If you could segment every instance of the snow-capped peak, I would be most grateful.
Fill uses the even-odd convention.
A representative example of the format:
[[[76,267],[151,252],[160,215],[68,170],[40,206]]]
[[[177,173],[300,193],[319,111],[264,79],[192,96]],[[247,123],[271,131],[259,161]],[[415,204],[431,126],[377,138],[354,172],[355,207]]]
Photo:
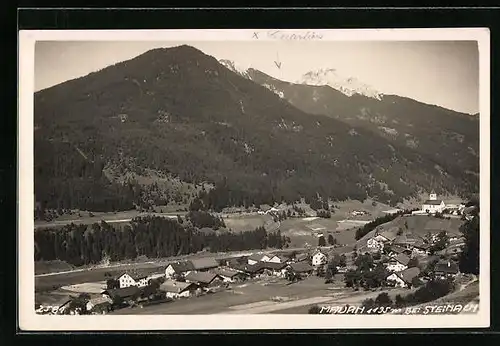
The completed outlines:
[[[237,64],[233,61],[226,59],[220,59],[219,62],[221,64],[230,70],[246,78],[250,79],[250,77],[247,71],[249,69]]]
[[[361,82],[353,77],[346,77],[339,75],[336,69],[330,68],[324,68],[308,72],[303,75],[301,79],[296,82],[297,84],[316,85],[316,86],[327,85],[339,91],[348,96],[358,94],[381,100],[383,94],[366,84]]]

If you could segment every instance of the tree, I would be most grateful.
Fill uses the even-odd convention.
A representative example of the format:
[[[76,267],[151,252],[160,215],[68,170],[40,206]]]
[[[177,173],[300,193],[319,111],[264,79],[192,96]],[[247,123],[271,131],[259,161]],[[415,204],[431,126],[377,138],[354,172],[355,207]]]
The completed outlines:
[[[404,306],[405,305],[405,301],[403,297],[399,294],[397,296],[396,294],[394,305],[396,306],[394,307],[400,308]]]
[[[448,245],[449,243],[449,239],[446,233],[446,231],[441,231],[437,236],[436,242],[434,242],[429,249],[430,253],[433,254],[440,251],[445,249]]]
[[[119,281],[113,278],[109,279],[106,282],[107,289],[115,289],[120,288],[120,284]]]
[[[338,262],[335,258],[331,260],[327,265],[325,276],[325,277],[328,282],[326,283],[329,283],[333,278],[338,271],[337,266],[338,266]]]
[[[346,267],[346,263],[347,261],[346,256],[347,255],[343,254],[339,257],[339,266],[342,267]]]
[[[358,268],[359,270],[364,271],[372,269],[374,266],[374,262],[373,257],[369,254],[364,254],[362,255],[357,257],[354,263]]]
[[[318,246],[322,247],[326,246],[326,242],[324,236],[320,236],[318,240]]]
[[[479,258],[479,216],[474,216],[470,221],[466,221],[462,226],[461,230],[464,235],[465,239],[465,244],[462,250],[462,252],[459,258],[459,267],[461,272],[466,273],[470,273],[478,275],[480,263]]]
[[[328,234],[328,241],[329,245],[334,245],[336,242],[332,234]]]
[[[321,312],[321,308],[317,305],[313,305],[315,306],[310,307],[308,311],[308,314],[320,314]]]
[[[393,303],[387,292],[382,292],[377,296],[375,300],[375,304],[378,306],[384,307],[388,306],[392,306]]]

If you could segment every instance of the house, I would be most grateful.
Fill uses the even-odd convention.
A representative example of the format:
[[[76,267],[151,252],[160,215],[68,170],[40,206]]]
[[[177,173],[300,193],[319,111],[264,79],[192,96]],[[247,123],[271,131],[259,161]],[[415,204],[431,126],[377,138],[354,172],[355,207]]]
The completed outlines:
[[[218,267],[219,265],[215,259],[215,258],[211,257],[207,257],[207,258],[194,259],[190,261],[192,264],[194,271],[204,272]]]
[[[137,299],[139,297],[141,290],[138,286],[130,286],[125,288],[109,289],[104,291],[100,294],[105,298],[109,298],[114,304],[118,304],[122,302],[125,302]]]
[[[425,201],[422,205],[422,211],[429,214],[442,213],[446,206],[443,200],[439,200],[437,199],[437,195],[433,192],[429,194],[429,199]]]
[[[277,276],[279,277],[283,277],[285,276],[287,264],[285,263],[266,262],[262,262],[262,263],[261,267],[264,269],[264,273],[266,273],[269,275]]]
[[[295,273],[301,275],[308,275],[312,273],[314,269],[312,266],[305,262],[296,262],[298,263],[293,263],[289,264],[288,268]]]
[[[398,272],[404,270],[408,268],[408,264],[410,260],[411,259],[407,256],[403,254],[400,254],[395,257],[391,258],[387,264],[387,270],[393,272]]]
[[[104,313],[110,311],[111,307],[113,303],[112,299],[108,296],[103,296],[99,297],[92,298],[87,302],[86,307],[87,311],[97,313]]]
[[[327,263],[327,256],[322,252],[318,250],[312,255],[312,265],[315,266],[319,266]]]
[[[425,243],[422,241],[414,245],[412,251],[411,255],[412,257],[419,256],[427,255],[429,254],[429,250],[431,246],[430,244]]]
[[[144,287],[148,285],[149,284],[149,280],[148,276],[136,276],[138,277],[133,277],[134,281],[136,282],[136,286],[139,287]]]
[[[204,288],[207,287],[211,287],[219,285],[221,281],[222,283],[222,278],[218,275],[214,273],[206,272],[189,272],[185,277],[186,282],[191,283],[193,283],[199,286]]]
[[[388,283],[397,287],[411,287],[413,282],[414,278],[418,277],[420,273],[420,269],[417,267],[411,267],[398,272],[391,273],[386,279]]]
[[[249,256],[247,260],[249,265],[255,264],[259,262],[267,262],[270,258],[268,255],[264,254],[251,254],[253,255]]]
[[[376,234],[377,235],[373,238],[380,242],[384,243],[391,242],[395,240],[399,231],[399,228],[397,227],[393,227],[389,229]]]
[[[252,277],[257,277],[261,275],[264,271],[264,267],[263,266],[265,262],[259,262],[252,264],[248,264],[242,265],[238,270],[242,271]]]
[[[379,251],[383,250],[384,246],[384,242],[375,238],[371,238],[367,240],[366,247],[370,249],[371,250]]]
[[[218,268],[218,269],[213,270],[215,271],[213,272],[221,277],[223,282],[239,282],[245,280],[248,275],[243,272],[235,270]]]
[[[198,286],[194,283],[183,282],[179,282],[172,280],[168,280],[160,285],[159,290],[165,293],[166,298],[182,298],[189,297],[195,293],[198,288]]]
[[[271,257],[267,262],[280,263],[286,263],[290,260],[289,259],[282,255],[275,255]]]
[[[417,236],[410,232],[404,232],[404,233],[398,236],[394,239],[393,244],[410,250],[417,244],[418,244],[423,241],[422,240],[421,238]]]
[[[172,263],[167,266],[165,270],[165,275],[166,279],[171,278],[175,275],[181,275],[181,276],[185,275],[191,271],[195,270],[194,269],[192,262],[188,261],[181,261],[183,262],[178,262]]]
[[[137,286],[137,282],[136,281],[132,276],[127,273],[124,273],[119,276],[118,276],[116,280],[119,282],[119,288],[124,288],[133,286]]]
[[[459,269],[458,265],[454,262],[449,260],[440,260],[435,264],[433,272],[436,277],[444,278],[453,277],[459,273]]]
[[[408,256],[411,255],[411,250],[409,250],[397,245],[392,245],[389,249],[389,251],[388,256],[392,258],[397,256],[401,254],[404,254]]]

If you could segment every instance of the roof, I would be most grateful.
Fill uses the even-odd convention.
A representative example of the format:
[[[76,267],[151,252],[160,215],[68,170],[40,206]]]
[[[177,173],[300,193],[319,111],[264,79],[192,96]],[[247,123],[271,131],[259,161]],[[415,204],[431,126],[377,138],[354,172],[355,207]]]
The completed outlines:
[[[313,270],[313,267],[308,264],[309,263],[301,262],[297,262],[299,263],[294,263],[290,264],[290,268],[295,272],[299,273],[311,271]]]
[[[214,268],[218,267],[218,264],[214,257],[208,257],[206,258],[194,259],[190,261],[192,263],[194,270],[197,270]]]
[[[267,204],[262,204],[261,206],[260,204],[260,209],[263,211],[267,211],[271,209],[271,206]]]
[[[261,261],[262,259],[265,255],[263,254],[253,254],[249,256],[248,259],[251,260],[257,261]]]
[[[243,265],[239,268],[238,269],[247,273],[251,273],[253,274],[258,272],[264,269],[263,264],[264,266],[264,262],[257,262],[257,263],[249,265],[250,264],[245,264]]]
[[[214,270],[214,273],[224,277],[228,277],[231,278],[239,274],[241,274],[241,272],[235,270],[218,268]]]
[[[286,265],[285,263],[267,262],[262,262],[262,268],[267,269],[274,270],[278,270],[282,269],[286,267]]]
[[[397,237],[397,233],[399,229],[399,228],[396,227],[395,229],[392,228],[388,230],[384,231],[378,234],[381,236],[389,240],[393,240]]]
[[[436,263],[436,264],[434,268],[434,272],[442,272],[450,274],[454,274],[459,272],[459,268],[457,264],[455,262],[448,260],[441,260]]]
[[[191,272],[184,278],[188,281],[199,283],[209,284],[217,278],[218,276],[217,274],[206,272]]]
[[[108,303],[112,303],[109,298],[101,296],[100,297],[96,297],[89,300],[89,304],[90,303],[95,306],[101,304]]]
[[[400,254],[405,252],[407,250],[397,245],[392,245],[390,249],[394,252]]]
[[[424,241],[420,241],[415,244],[414,245],[415,248],[419,248],[420,249],[425,250],[429,249],[431,245],[423,242]]]
[[[398,254],[394,259],[400,263],[404,265],[408,265],[410,258],[404,254],[402,253],[400,254]]]
[[[297,255],[296,254],[295,259],[298,261],[303,261],[308,259],[309,257],[310,256],[306,253],[302,253]]]
[[[131,287],[113,289],[109,289],[102,292],[104,294],[108,293],[107,294],[112,298],[118,297],[123,298],[127,298],[139,293],[140,291],[139,287],[133,286],[129,286]]]
[[[406,232],[401,235],[397,236],[394,240],[394,243],[397,244],[408,244],[412,245],[417,243],[422,239],[409,232]]]
[[[189,271],[194,270],[194,269],[193,265],[191,261],[181,261],[183,262],[178,262],[170,263],[169,266],[173,266],[172,267],[176,273],[180,273]]]
[[[165,292],[177,293],[181,293],[191,288],[195,289],[196,285],[193,283],[182,282],[178,282],[173,280],[168,280],[166,281],[160,285],[159,289]]]
[[[420,273],[420,269],[417,267],[411,267],[397,273],[395,274],[397,275],[404,281],[407,283],[411,283],[413,279],[419,275]]]
[[[441,200],[427,200],[422,204],[425,205],[440,205],[444,202]]]

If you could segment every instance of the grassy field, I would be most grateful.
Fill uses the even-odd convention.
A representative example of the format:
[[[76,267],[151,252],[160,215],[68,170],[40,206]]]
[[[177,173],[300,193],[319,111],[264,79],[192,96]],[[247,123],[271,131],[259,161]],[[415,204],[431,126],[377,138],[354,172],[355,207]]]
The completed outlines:
[[[238,232],[253,231],[256,227],[266,226],[272,223],[272,217],[268,215],[244,215],[240,216],[236,215],[232,215],[231,217],[225,218],[223,219],[225,224],[226,224],[226,228],[232,229],[234,232]]]
[[[146,314],[150,315],[161,314],[246,314],[277,313],[281,314],[290,313],[307,313],[310,306],[316,305],[349,304],[353,305],[361,303],[364,299],[376,297],[382,291],[370,292],[357,292],[344,288],[343,282],[336,282],[332,284],[325,284],[323,279],[314,276],[297,283],[289,284],[283,280],[276,280],[272,282],[257,281],[235,286],[231,290],[203,296],[183,299],[168,303],[139,308],[117,310],[112,314]],[[401,294],[405,289],[394,289],[389,291],[391,295]],[[281,298],[283,302],[278,302],[275,298]]]

